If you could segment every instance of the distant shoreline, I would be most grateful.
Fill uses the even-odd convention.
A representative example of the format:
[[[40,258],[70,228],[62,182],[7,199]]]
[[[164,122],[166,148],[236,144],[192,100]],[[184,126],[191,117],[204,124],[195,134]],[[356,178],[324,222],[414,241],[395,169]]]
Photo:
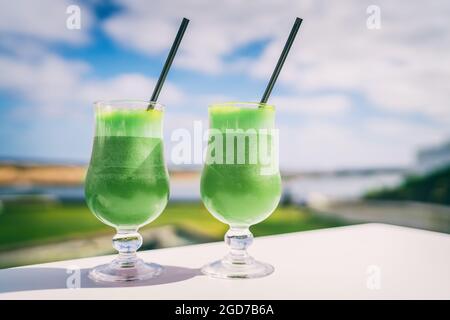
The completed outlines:
[[[43,163],[36,161],[20,161],[0,160],[0,187],[17,186],[78,186],[83,184],[85,175],[88,164],[66,163]],[[281,170],[282,178],[286,181],[309,178],[334,177],[349,177],[347,176],[361,177],[372,176],[382,174],[396,174],[405,175],[408,171],[407,169],[394,167],[380,168],[346,168],[330,170],[315,170],[310,171],[296,170]],[[171,179],[182,181],[198,180],[201,172],[201,166],[169,166],[169,171]]]
[[[83,184],[87,168],[85,165],[53,165],[29,164],[25,165],[19,164],[0,164],[0,186],[32,186],[36,185],[41,186],[78,186]],[[171,178],[179,180],[186,180],[197,179],[200,173],[197,171],[170,171]]]

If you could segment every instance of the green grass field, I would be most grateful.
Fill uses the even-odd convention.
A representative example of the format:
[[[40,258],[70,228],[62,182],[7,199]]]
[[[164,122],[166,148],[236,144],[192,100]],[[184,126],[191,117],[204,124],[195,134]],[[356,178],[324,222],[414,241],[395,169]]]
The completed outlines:
[[[72,239],[78,239],[89,236],[112,233],[112,229],[97,220],[84,204],[66,204],[50,202],[5,202],[0,217],[0,251]],[[176,225],[179,229],[198,234],[213,240],[221,240],[228,227],[213,218],[200,203],[171,203],[159,218],[143,228],[147,229],[165,225]],[[331,227],[345,225],[342,221],[326,219],[318,217],[308,210],[289,206],[290,207],[280,207],[265,221],[252,227],[252,232],[257,236],[283,233]]]

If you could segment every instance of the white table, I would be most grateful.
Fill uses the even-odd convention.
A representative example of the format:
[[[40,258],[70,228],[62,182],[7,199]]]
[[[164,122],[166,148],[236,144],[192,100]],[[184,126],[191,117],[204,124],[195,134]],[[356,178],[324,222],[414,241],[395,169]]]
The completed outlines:
[[[361,225],[257,238],[250,250],[251,254],[261,260],[272,263],[275,267],[275,273],[265,278],[249,280],[224,280],[212,279],[200,274],[199,268],[205,263],[222,256],[226,251],[224,243],[214,243],[140,252],[140,256],[146,260],[159,263],[167,267],[163,275],[143,285],[115,287],[97,285],[86,277],[87,271],[93,266],[111,261],[112,256],[97,257],[0,270],[0,299],[317,299],[432,299],[450,299],[450,235],[381,224],[365,224]],[[80,267],[81,289],[68,289],[66,284],[69,277],[75,275],[66,272],[68,267]]]

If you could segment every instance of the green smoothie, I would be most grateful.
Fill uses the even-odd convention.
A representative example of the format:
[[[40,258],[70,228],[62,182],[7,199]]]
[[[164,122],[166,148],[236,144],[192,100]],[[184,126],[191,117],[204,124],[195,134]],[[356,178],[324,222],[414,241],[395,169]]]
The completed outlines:
[[[161,137],[162,111],[158,110],[117,109],[115,110],[97,110],[96,117],[96,132],[90,164],[85,183],[85,193],[88,205],[97,217],[105,223],[118,228],[136,228],[152,221],[161,213],[167,204],[169,193],[169,187],[168,174],[165,166],[162,141]]]
[[[219,220],[234,227],[247,227],[263,220],[271,214],[278,204],[281,193],[281,180],[278,168],[268,174],[261,169],[268,167],[266,162],[262,162],[260,156],[260,140],[265,139],[268,146],[267,150],[269,162],[273,162],[278,151],[271,143],[273,138],[270,129],[274,129],[274,121],[275,111],[273,107],[267,106],[260,108],[239,107],[230,105],[209,107],[210,128],[220,133],[214,137],[210,136],[206,161],[201,180],[201,193],[203,201],[208,210]],[[211,161],[213,139],[222,139],[223,159]],[[244,162],[238,160],[239,149],[243,150],[243,156]],[[245,142],[244,149],[238,143],[239,139]],[[258,129],[269,129],[263,132]]]

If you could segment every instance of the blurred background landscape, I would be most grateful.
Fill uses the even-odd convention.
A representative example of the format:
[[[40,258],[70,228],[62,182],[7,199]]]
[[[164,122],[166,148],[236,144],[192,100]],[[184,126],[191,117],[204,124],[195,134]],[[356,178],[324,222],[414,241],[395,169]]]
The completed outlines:
[[[83,182],[91,151],[93,134],[93,101],[104,99],[148,99],[182,17],[190,18],[191,22],[160,98],[165,106],[165,152],[171,179],[171,199],[167,208],[157,220],[142,229],[144,250],[221,240],[227,228],[208,213],[200,201],[199,180],[202,163],[173,163],[171,153],[176,142],[171,139],[172,130],[183,128],[194,134],[194,121],[200,121],[207,128],[207,106],[216,101],[259,101],[295,17],[300,15],[304,22],[271,98],[277,109],[277,124],[280,130],[280,165],[283,181],[283,196],[279,207],[269,219],[251,228],[256,236],[294,232],[369,222],[379,222],[450,233],[450,34],[448,20],[449,2],[433,0],[425,6],[420,1],[347,1],[339,4],[331,1],[180,1],[62,1],[0,0],[0,268],[112,253],[111,240],[114,230],[97,220],[85,205]],[[81,25],[79,29],[66,28],[69,5],[80,7]],[[379,8],[380,28],[372,28],[367,22],[373,12],[367,9],[373,4]]]

